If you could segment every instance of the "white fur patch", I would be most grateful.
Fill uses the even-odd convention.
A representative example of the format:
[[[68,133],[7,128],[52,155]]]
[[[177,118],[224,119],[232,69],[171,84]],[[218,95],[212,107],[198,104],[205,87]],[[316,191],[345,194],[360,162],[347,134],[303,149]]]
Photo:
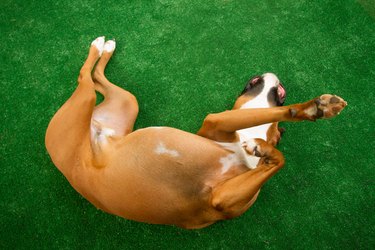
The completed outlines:
[[[240,165],[241,163],[241,161],[240,161],[235,153],[231,154],[228,154],[227,156],[220,158],[219,162],[222,164],[222,170],[221,172],[222,174],[228,171],[232,166],[236,165]]]
[[[268,96],[269,89],[268,89],[265,87],[264,87],[261,93],[254,98],[247,102],[243,104],[240,108],[240,109],[257,108],[266,108],[270,106],[268,102],[267,96]]]
[[[247,141],[254,138],[260,138],[266,141],[267,141],[267,133],[269,129],[272,124],[270,122],[269,124],[265,124],[258,126],[253,127],[245,129],[239,130],[236,132],[238,133],[240,137],[240,141],[243,142]]]
[[[116,42],[114,40],[110,40],[106,42],[105,41],[104,47],[104,51],[108,52],[109,53],[114,51],[116,47]]]
[[[99,37],[94,40],[91,44],[92,45],[96,47],[98,49],[100,57],[102,55],[104,48],[105,41],[105,37],[103,36],[101,37]]]
[[[314,116],[316,115],[318,110],[317,111],[317,107],[316,105],[312,105],[312,106],[304,110],[304,113],[309,116]]]
[[[251,139],[249,140],[244,143],[248,149],[250,149],[251,151],[255,151],[254,150],[258,145],[256,143],[254,139]]]
[[[115,130],[114,130],[110,128],[102,127],[100,123],[94,120],[92,120],[91,125],[91,139],[94,144],[99,145],[97,144],[104,145],[108,143],[108,137],[111,137],[115,135]]]
[[[228,150],[234,152],[230,154],[220,158],[219,162],[222,164],[222,173],[224,173],[228,171],[232,166],[243,164],[247,166],[247,167],[251,169],[255,169],[257,166],[260,159],[261,158],[248,154],[242,146],[242,143],[238,142],[234,143],[223,143],[217,142],[219,145]]]
[[[169,149],[167,149],[164,143],[160,142],[159,143],[155,149],[155,153],[159,155],[160,155],[164,154],[169,155],[173,157],[177,157],[180,156],[179,152],[175,150]]]

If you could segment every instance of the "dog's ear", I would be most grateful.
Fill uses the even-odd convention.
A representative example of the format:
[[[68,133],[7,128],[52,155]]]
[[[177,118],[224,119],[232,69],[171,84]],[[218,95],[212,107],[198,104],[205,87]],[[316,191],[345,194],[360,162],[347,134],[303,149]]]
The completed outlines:
[[[260,76],[256,76],[252,78],[249,82],[252,86],[257,85],[255,84],[259,83],[259,81],[263,81],[263,78]]]
[[[250,92],[254,87],[258,86],[262,86],[264,82],[264,80],[262,76],[254,76],[248,81],[244,89],[241,93],[240,95],[242,95]],[[260,89],[262,89],[261,87]]]

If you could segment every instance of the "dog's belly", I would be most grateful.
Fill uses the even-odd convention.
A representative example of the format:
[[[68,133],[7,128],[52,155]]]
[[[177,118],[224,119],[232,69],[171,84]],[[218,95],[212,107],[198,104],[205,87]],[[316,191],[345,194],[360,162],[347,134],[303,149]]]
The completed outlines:
[[[111,151],[107,166],[101,170],[93,172],[88,183],[96,185],[87,186],[87,189],[92,189],[91,193],[101,208],[112,213],[134,220],[168,224],[179,224],[183,221],[188,221],[205,218],[205,215],[197,215],[197,213],[209,213],[212,217],[213,210],[210,205],[211,189],[218,183],[249,170],[246,166],[234,161],[232,166],[223,163],[222,159],[227,157],[230,153],[215,142],[199,136],[175,129],[162,127],[160,128],[150,128],[138,130],[128,135],[116,144]],[[177,218],[181,221],[169,221]],[[222,169],[226,168],[225,174]],[[205,223],[201,221],[196,224]]]

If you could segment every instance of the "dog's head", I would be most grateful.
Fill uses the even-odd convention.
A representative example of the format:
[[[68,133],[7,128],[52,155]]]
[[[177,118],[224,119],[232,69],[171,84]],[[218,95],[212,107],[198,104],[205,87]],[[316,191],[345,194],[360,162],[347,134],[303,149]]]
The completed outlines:
[[[275,74],[271,73],[266,73],[260,76],[256,76],[250,79],[239,97],[236,102],[234,108],[262,108],[278,106],[283,106],[286,96],[286,91],[284,87],[279,80]]]

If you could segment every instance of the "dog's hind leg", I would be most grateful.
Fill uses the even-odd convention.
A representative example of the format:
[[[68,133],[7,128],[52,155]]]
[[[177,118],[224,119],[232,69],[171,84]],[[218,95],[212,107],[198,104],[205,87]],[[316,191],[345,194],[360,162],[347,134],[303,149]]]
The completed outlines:
[[[301,104],[295,104],[281,107],[263,108],[241,109],[231,110],[216,114],[211,114],[206,117],[201,128],[198,132],[198,135],[217,141],[226,142],[232,142],[237,140],[237,135],[236,131],[239,130],[264,124],[285,121],[296,121],[309,120],[313,121],[320,118],[330,118],[337,115],[346,106],[346,102],[342,98],[332,95],[326,94]]]
[[[90,123],[96,100],[96,96],[94,87],[94,83],[91,76],[91,72],[96,62],[99,58],[102,52],[104,44],[104,37],[100,37],[93,42],[90,48],[88,56],[80,71],[77,88],[72,95],[57,112],[52,119],[47,129],[45,141],[47,150],[56,166],[67,175],[69,176],[69,169],[79,161],[83,160],[81,156],[86,156],[90,157],[91,153],[90,140]]]
[[[137,101],[134,95],[110,82],[106,77],[104,72],[106,66],[114,52],[115,48],[115,41],[110,40],[105,43],[103,54],[96,66],[93,75],[96,90],[103,94],[104,98],[103,102],[95,107],[92,118],[92,135],[101,137],[101,133],[106,133],[105,130],[111,134],[111,136],[123,136],[131,132],[132,132],[139,110]],[[96,139],[94,138],[94,144]]]

